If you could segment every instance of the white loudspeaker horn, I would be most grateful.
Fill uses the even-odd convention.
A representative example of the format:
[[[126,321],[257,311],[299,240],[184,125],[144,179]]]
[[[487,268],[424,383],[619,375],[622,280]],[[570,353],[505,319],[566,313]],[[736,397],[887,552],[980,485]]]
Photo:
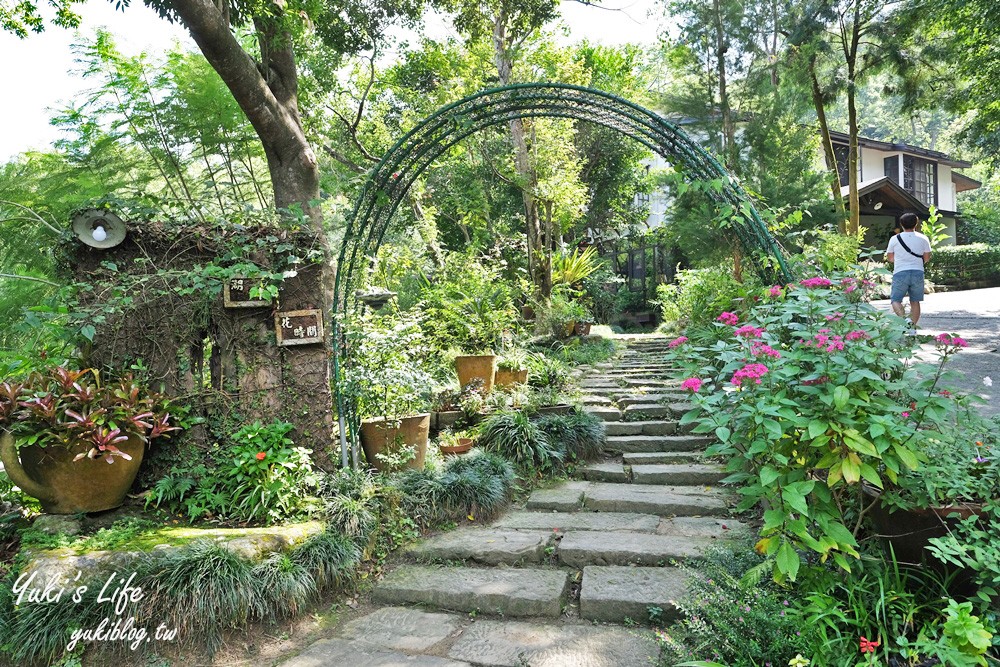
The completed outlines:
[[[89,209],[74,216],[72,226],[73,231],[84,244],[99,249],[108,249],[118,245],[126,238],[127,228],[123,221],[115,214],[101,209]]]

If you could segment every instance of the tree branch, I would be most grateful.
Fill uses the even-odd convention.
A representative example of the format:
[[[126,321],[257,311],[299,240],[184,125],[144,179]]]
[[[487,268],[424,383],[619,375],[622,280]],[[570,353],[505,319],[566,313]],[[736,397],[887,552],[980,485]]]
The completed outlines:
[[[324,143],[321,146],[324,151],[331,157],[358,174],[365,173],[366,170],[355,162],[346,156],[332,148],[330,145]]]
[[[32,276],[16,274],[0,273],[0,278],[4,278],[17,279],[36,282],[56,287],[60,287],[61,285],[57,283],[44,279]]]

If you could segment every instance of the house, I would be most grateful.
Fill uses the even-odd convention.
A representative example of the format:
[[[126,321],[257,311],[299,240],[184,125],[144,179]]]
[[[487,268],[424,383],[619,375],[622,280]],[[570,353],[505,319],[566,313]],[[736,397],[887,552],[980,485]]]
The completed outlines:
[[[942,216],[950,238],[944,245],[954,245],[959,217],[957,202],[957,193],[980,188],[982,183],[962,174],[954,169],[972,167],[971,163],[953,158],[941,152],[900,142],[891,142],[859,137],[858,182],[861,226],[867,228],[866,245],[883,248],[892,234],[896,219],[901,213],[909,211],[916,213],[923,219],[929,214],[929,207],[934,206]],[[842,195],[846,206],[849,197],[848,176],[849,135],[831,131]]]
[[[972,167],[971,163],[956,159],[941,152],[900,142],[890,142],[860,137],[859,142],[859,190],[861,226],[867,228],[866,243],[869,247],[885,247],[899,215],[910,210],[925,220],[932,205],[940,212],[950,238],[945,244],[954,246],[959,219],[957,193],[979,188],[983,184],[955,170]],[[650,210],[645,224],[652,229],[668,222],[671,199],[665,190],[660,189],[645,197],[640,197],[638,203],[647,205]],[[849,135],[831,131],[844,205],[849,205],[848,170]],[[670,167],[668,163],[658,155],[647,162],[646,170]],[[821,149],[817,154],[817,169],[826,169]]]

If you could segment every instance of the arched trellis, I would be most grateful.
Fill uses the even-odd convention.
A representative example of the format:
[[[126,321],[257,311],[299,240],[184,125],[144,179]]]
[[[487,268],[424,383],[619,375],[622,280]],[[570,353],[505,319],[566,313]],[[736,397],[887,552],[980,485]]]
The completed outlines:
[[[347,466],[347,424],[357,427],[353,406],[344,404],[341,372],[348,355],[341,338],[341,323],[362,305],[356,294],[368,269],[369,258],[375,256],[397,210],[413,183],[436,159],[461,140],[481,130],[516,119],[545,117],[579,120],[606,126],[634,139],[672,163],[678,164],[689,181],[721,181],[721,188],[708,188],[708,193],[718,204],[730,206],[735,213],[730,227],[757,271],[769,278],[787,281],[791,278],[781,252],[746,193],[716,159],[688,138],[678,127],[649,110],[624,99],[599,90],[574,85],[551,83],[528,83],[485,90],[441,108],[413,128],[392,147],[370,173],[348,219],[337,265],[332,313],[334,337],[333,373],[339,414],[343,462]]]

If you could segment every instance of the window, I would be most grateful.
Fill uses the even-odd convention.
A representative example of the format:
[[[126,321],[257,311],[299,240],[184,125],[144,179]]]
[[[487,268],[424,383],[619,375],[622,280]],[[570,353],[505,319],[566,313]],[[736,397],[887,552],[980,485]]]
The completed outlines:
[[[899,184],[899,155],[884,158],[884,175],[895,183]]]
[[[903,188],[923,203],[928,206],[937,204],[937,163],[906,155],[903,160]]]

